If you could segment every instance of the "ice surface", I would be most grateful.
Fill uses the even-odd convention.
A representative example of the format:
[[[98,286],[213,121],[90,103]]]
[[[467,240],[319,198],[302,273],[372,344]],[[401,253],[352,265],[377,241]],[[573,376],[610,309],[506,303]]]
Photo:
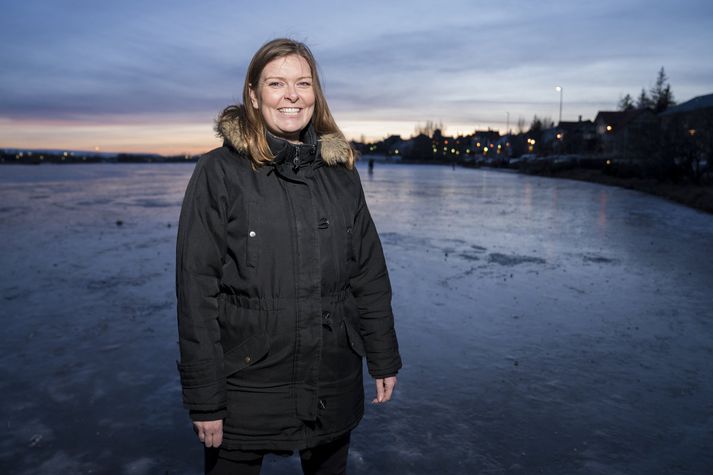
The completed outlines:
[[[364,421],[353,434],[350,474],[511,473],[712,473],[713,465],[713,380],[709,367],[713,352],[713,252],[713,217],[652,196],[594,184],[482,170],[377,164],[373,175],[360,168],[367,199],[382,238],[394,289],[394,308],[404,364],[394,400],[385,406],[369,406]],[[193,164],[0,166],[0,291],[3,332],[0,354],[0,412],[4,429],[0,438],[0,473],[201,473],[201,451],[179,400],[174,287],[175,234],[180,204]],[[264,474],[300,473],[297,459],[267,458]]]

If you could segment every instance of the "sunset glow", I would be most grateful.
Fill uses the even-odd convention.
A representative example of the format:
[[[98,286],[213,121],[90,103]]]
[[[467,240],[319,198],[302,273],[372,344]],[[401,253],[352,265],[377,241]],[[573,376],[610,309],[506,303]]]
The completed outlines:
[[[395,133],[407,138],[425,121],[443,122],[449,135],[472,133],[475,129],[515,130],[519,121],[529,126],[534,115],[558,120],[561,106],[562,120],[593,119],[599,110],[614,110],[625,93],[636,97],[641,89],[650,88],[661,65],[666,68],[677,102],[711,92],[713,54],[707,45],[713,43],[713,4],[691,0],[676,3],[608,0],[593,4],[513,2],[495,5],[488,2],[454,2],[434,16],[432,2],[363,2],[337,7],[320,0],[307,7],[283,1],[250,6],[249,13],[241,3],[222,2],[212,5],[130,1],[108,4],[65,2],[13,2],[3,6],[0,29],[2,72],[0,76],[0,148],[40,148],[183,154],[201,153],[221,144],[212,131],[213,118],[226,106],[239,101],[245,70],[253,53],[265,40],[284,35],[307,42],[316,56],[329,106],[348,139],[374,141]]]

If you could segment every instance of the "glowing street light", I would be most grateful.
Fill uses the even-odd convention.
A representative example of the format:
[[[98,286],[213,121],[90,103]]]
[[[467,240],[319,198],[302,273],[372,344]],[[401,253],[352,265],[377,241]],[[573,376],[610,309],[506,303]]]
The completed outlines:
[[[562,115],[563,95],[563,88],[560,86],[556,86],[554,89],[560,93],[559,116],[559,123],[561,123],[562,119]]]

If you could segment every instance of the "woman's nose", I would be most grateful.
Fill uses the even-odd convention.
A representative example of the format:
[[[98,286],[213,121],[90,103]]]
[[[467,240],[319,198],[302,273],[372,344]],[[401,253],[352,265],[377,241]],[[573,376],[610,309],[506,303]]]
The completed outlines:
[[[287,89],[285,93],[285,97],[289,100],[293,102],[296,101],[299,97],[297,93],[297,91],[294,85],[288,85]]]

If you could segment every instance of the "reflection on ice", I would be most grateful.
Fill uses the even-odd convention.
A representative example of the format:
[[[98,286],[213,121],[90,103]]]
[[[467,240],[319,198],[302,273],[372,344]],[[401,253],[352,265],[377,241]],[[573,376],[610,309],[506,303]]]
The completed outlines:
[[[368,407],[364,423],[354,432],[350,473],[549,473],[711,473],[713,383],[707,364],[713,354],[713,317],[709,284],[713,276],[713,217],[647,195],[598,185],[482,170],[377,164],[372,174],[361,168],[367,198],[387,255],[395,296],[394,305],[404,364],[393,403]],[[200,473],[200,452],[181,404],[178,384],[173,261],[178,210],[192,165],[99,165],[3,167],[0,177],[1,314],[4,327],[0,364],[0,410],[6,429],[0,441],[2,470],[12,473],[86,473],[112,467],[126,473]],[[300,473],[298,460],[269,457],[264,474]]]

